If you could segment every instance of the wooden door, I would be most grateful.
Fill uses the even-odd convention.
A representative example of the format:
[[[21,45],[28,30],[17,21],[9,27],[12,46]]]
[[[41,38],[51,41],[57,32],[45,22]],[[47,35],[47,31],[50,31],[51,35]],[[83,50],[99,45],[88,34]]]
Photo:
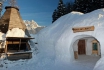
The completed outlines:
[[[78,45],[78,53],[79,55],[84,54],[86,54],[85,47],[85,40],[79,40]]]

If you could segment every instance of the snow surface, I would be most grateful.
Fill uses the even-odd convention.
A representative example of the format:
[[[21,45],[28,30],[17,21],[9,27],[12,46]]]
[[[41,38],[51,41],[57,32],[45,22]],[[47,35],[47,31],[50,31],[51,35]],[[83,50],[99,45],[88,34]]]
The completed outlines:
[[[5,40],[5,34],[1,32],[0,33],[0,40]]]
[[[24,31],[21,29],[17,28],[13,28],[13,29],[7,31],[6,37],[25,37],[26,36]]]
[[[3,67],[0,67],[0,70],[19,70],[17,69],[22,70],[93,70],[93,68],[96,62],[100,57],[98,56],[89,56],[81,55],[79,59],[75,61],[72,62],[74,63],[69,64],[71,63],[67,64],[54,64],[54,62],[53,61],[49,59],[45,59],[44,61],[37,57],[36,54],[35,54],[33,58],[29,60],[25,60],[11,61],[5,60],[1,62],[3,65]]]
[[[102,57],[96,64],[94,68],[94,70],[104,70],[104,57]]]
[[[82,57],[81,59],[77,60],[74,59],[73,44],[75,41],[81,38],[87,37],[91,37],[95,38],[99,41],[101,48],[101,57],[103,57],[104,55],[104,50],[103,52],[104,46],[103,42],[104,43],[103,37],[104,33],[104,23],[103,25],[104,20],[102,19],[104,19],[103,14],[104,16],[104,9],[100,9],[93,12],[86,14],[85,15],[79,12],[73,12],[61,17],[55,22],[51,25],[41,30],[38,34],[34,36],[36,40],[30,41],[30,44],[33,52],[32,57],[33,55],[32,59],[28,60],[24,60],[14,61],[2,60],[1,58],[0,65],[0,70],[34,70],[92,70],[96,62],[100,57],[94,57],[96,56],[90,58],[87,55]],[[94,31],[90,31],[84,32],[73,33],[72,28],[75,27],[84,27],[87,26],[94,26],[95,28],[95,30]],[[34,44],[37,43],[39,44]]]

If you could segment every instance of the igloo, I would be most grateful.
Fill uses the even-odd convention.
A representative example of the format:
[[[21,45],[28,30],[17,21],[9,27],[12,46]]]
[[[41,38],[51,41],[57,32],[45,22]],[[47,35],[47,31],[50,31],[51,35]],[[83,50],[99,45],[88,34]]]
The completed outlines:
[[[85,14],[78,12],[72,12],[63,16],[56,21],[54,23],[47,27],[41,30],[37,35],[36,39],[38,44],[38,48],[40,52],[39,53],[44,56],[40,56],[43,58],[46,58],[55,59],[56,62],[60,61],[65,62],[70,62],[76,58],[79,58],[75,56],[77,55],[75,54],[80,55],[82,54],[87,55],[97,55],[103,57],[104,55],[104,43],[103,45],[104,41],[103,39],[104,33],[104,9],[99,9],[97,10],[96,10],[90,13]]]

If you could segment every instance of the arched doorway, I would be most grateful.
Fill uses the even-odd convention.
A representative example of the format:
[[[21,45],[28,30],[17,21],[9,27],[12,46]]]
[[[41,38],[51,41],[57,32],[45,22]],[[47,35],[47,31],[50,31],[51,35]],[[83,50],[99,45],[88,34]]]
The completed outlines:
[[[80,38],[76,40],[73,44],[74,56],[75,59],[79,59],[77,58],[81,55],[85,55],[96,56],[100,56],[100,52],[101,52],[100,48],[100,44],[98,40],[96,38],[92,37],[82,37],[84,38]]]

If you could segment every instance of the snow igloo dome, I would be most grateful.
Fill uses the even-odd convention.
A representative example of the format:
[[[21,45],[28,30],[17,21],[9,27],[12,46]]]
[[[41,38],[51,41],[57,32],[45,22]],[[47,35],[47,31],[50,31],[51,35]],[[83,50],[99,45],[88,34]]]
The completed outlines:
[[[94,54],[99,55],[104,56],[104,49],[103,51],[104,47],[103,48],[104,44],[104,39],[103,41],[104,33],[104,9],[100,9],[96,10],[90,13],[85,14],[78,12],[72,12],[61,17],[52,24],[49,26],[41,30],[37,35],[36,40],[37,38],[38,48],[40,52],[38,53],[42,55],[40,56],[43,58],[47,58],[54,59],[57,63],[57,61],[68,62],[68,61],[70,62],[75,59],[75,53],[76,51],[77,55],[81,54],[90,55]],[[73,28],[77,28],[77,29],[81,30],[81,28],[83,28],[82,30],[87,28],[89,27],[94,27],[93,30],[89,30],[85,31],[87,30],[76,32],[74,32]],[[85,49],[81,49],[79,48],[83,48],[83,47],[80,47],[81,43],[80,45],[81,42],[85,44],[81,46],[84,46],[84,48]]]

